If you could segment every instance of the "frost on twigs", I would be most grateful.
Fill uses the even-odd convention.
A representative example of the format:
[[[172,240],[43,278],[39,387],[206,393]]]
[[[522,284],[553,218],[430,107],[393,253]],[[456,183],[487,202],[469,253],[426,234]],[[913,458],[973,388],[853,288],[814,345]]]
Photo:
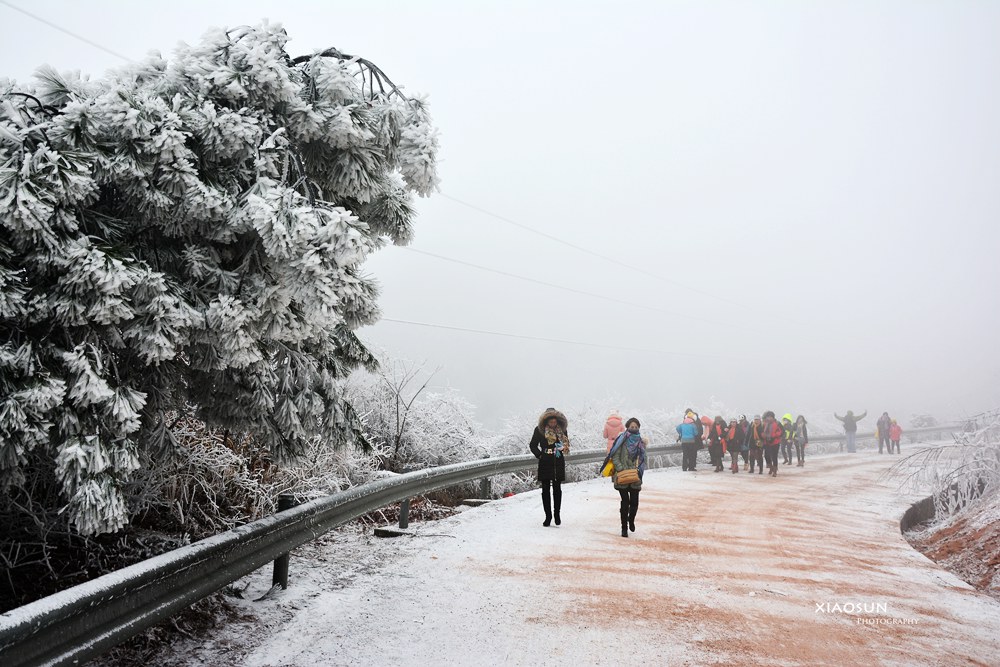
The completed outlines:
[[[886,472],[886,476],[899,481],[901,487],[917,492],[933,491],[936,520],[944,520],[984,501],[995,502],[1000,491],[1000,411],[984,414],[980,419],[968,421],[963,432],[955,434],[953,443],[926,446],[903,458]]]
[[[412,235],[413,197],[435,190],[437,137],[423,100],[409,99],[373,63],[332,50],[293,60],[286,51],[287,34],[278,25],[210,31],[199,44],[181,47],[171,61],[156,56],[93,80],[42,68],[30,84],[0,81],[0,488],[22,486],[28,465],[51,470],[61,493],[60,507],[81,534],[115,531],[129,521],[125,485],[142,456],[175,446],[165,415],[196,406],[194,415],[208,426],[250,432],[278,458],[304,453],[316,439],[332,445],[352,441],[359,425],[340,385],[351,369],[375,363],[352,331],[378,319],[377,286],[359,270],[369,253],[387,243],[406,243]]]

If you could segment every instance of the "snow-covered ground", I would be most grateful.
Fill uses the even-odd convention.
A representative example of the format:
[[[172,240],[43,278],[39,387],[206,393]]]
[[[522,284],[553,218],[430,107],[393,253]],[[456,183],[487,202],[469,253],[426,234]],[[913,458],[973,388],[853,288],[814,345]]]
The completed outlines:
[[[240,601],[248,614],[201,641],[187,641],[157,658],[157,663],[267,666],[346,665],[726,664],[751,665],[898,665],[995,664],[1000,651],[1000,605],[915,551],[899,533],[898,518],[918,496],[905,496],[879,478],[894,458],[860,454],[812,457],[805,468],[782,467],[778,477],[712,472],[704,466],[694,475],[674,469],[649,471],[641,496],[636,532],[626,539],[619,535],[617,494],[605,478],[564,486],[563,526],[543,528],[538,492],[522,494],[417,527],[414,536],[382,540],[358,533],[338,532],[293,554],[289,589],[261,602]],[[243,581],[248,599],[264,593],[270,585],[270,572],[262,570]]]

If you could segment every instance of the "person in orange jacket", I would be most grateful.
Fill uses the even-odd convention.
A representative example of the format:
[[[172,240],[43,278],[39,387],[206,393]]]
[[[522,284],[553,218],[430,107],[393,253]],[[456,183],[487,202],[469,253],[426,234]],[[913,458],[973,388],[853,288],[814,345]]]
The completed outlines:
[[[616,409],[612,410],[606,421],[603,432],[603,436],[607,441],[607,450],[609,453],[618,436],[626,430],[621,417]]]
[[[723,462],[726,448],[727,425],[722,416],[717,416],[708,428],[709,450],[711,461],[715,472],[719,472],[723,470],[724,466]]]
[[[893,449],[894,447],[896,455],[900,453],[900,441],[903,430],[896,420],[892,418],[889,429],[889,454],[893,453]]]

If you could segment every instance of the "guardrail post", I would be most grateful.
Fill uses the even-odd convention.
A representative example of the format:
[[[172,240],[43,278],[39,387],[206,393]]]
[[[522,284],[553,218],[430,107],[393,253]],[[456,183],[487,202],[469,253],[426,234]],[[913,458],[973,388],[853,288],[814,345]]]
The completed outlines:
[[[485,477],[480,480],[480,498],[487,500],[491,499],[492,494],[491,479],[490,477]]]
[[[274,562],[272,582],[272,587],[280,585],[282,589],[287,589],[288,581],[289,557],[290,553],[284,553],[277,558]],[[293,508],[298,504],[296,498],[293,494],[280,494],[278,498],[277,511],[280,512]]]
[[[400,505],[399,516],[399,528],[404,529],[408,528],[408,518],[410,507],[410,497],[402,501]]]

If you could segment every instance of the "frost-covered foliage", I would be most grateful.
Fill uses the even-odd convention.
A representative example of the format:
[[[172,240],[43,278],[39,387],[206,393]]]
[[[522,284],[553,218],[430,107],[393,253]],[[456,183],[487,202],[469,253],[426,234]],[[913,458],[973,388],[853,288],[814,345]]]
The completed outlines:
[[[287,36],[278,25],[210,31],[199,45],[181,47],[171,62],[157,56],[94,80],[41,68],[31,84],[0,83],[0,489],[23,486],[27,466],[52,466],[72,523],[82,535],[116,531],[128,521],[123,486],[139,465],[141,452],[164,453],[179,445],[165,415],[197,406],[194,416],[209,426],[253,434],[274,456],[302,455],[317,436],[330,446],[357,436],[357,420],[339,385],[354,367],[376,365],[352,331],[379,318],[376,285],[358,271],[368,254],[387,242],[406,243],[412,234],[413,194],[427,195],[436,188],[436,134],[423,101],[405,98],[373,63],[332,50],[294,59],[285,51]]]
[[[488,453],[483,440],[481,427],[473,418],[475,407],[454,389],[448,387],[442,391],[426,392],[434,373],[424,373],[422,366],[403,360],[382,359],[377,373],[359,372],[353,375],[347,387],[349,400],[361,416],[365,437],[379,458],[381,468],[395,472],[441,465],[485,457]]]
[[[199,538],[232,528],[275,512],[279,494],[290,492],[302,499],[321,497],[371,480],[376,470],[375,454],[348,447],[330,448],[318,437],[309,441],[304,452],[294,460],[281,463],[274,461],[268,449],[248,434],[238,435],[225,429],[210,429],[194,419],[182,419],[172,430],[179,444],[171,456],[159,459],[147,458],[125,488],[134,522],[174,534],[184,534]]]
[[[1000,490],[1000,413],[994,413],[969,424],[967,431],[955,435],[955,443],[922,448],[898,462],[887,474],[909,488],[932,491],[935,505],[935,514],[938,519],[943,519],[973,506],[984,499],[991,498],[994,503]]]
[[[910,427],[915,428],[932,427],[937,426],[939,422],[933,415],[925,413],[911,415],[910,423]]]

